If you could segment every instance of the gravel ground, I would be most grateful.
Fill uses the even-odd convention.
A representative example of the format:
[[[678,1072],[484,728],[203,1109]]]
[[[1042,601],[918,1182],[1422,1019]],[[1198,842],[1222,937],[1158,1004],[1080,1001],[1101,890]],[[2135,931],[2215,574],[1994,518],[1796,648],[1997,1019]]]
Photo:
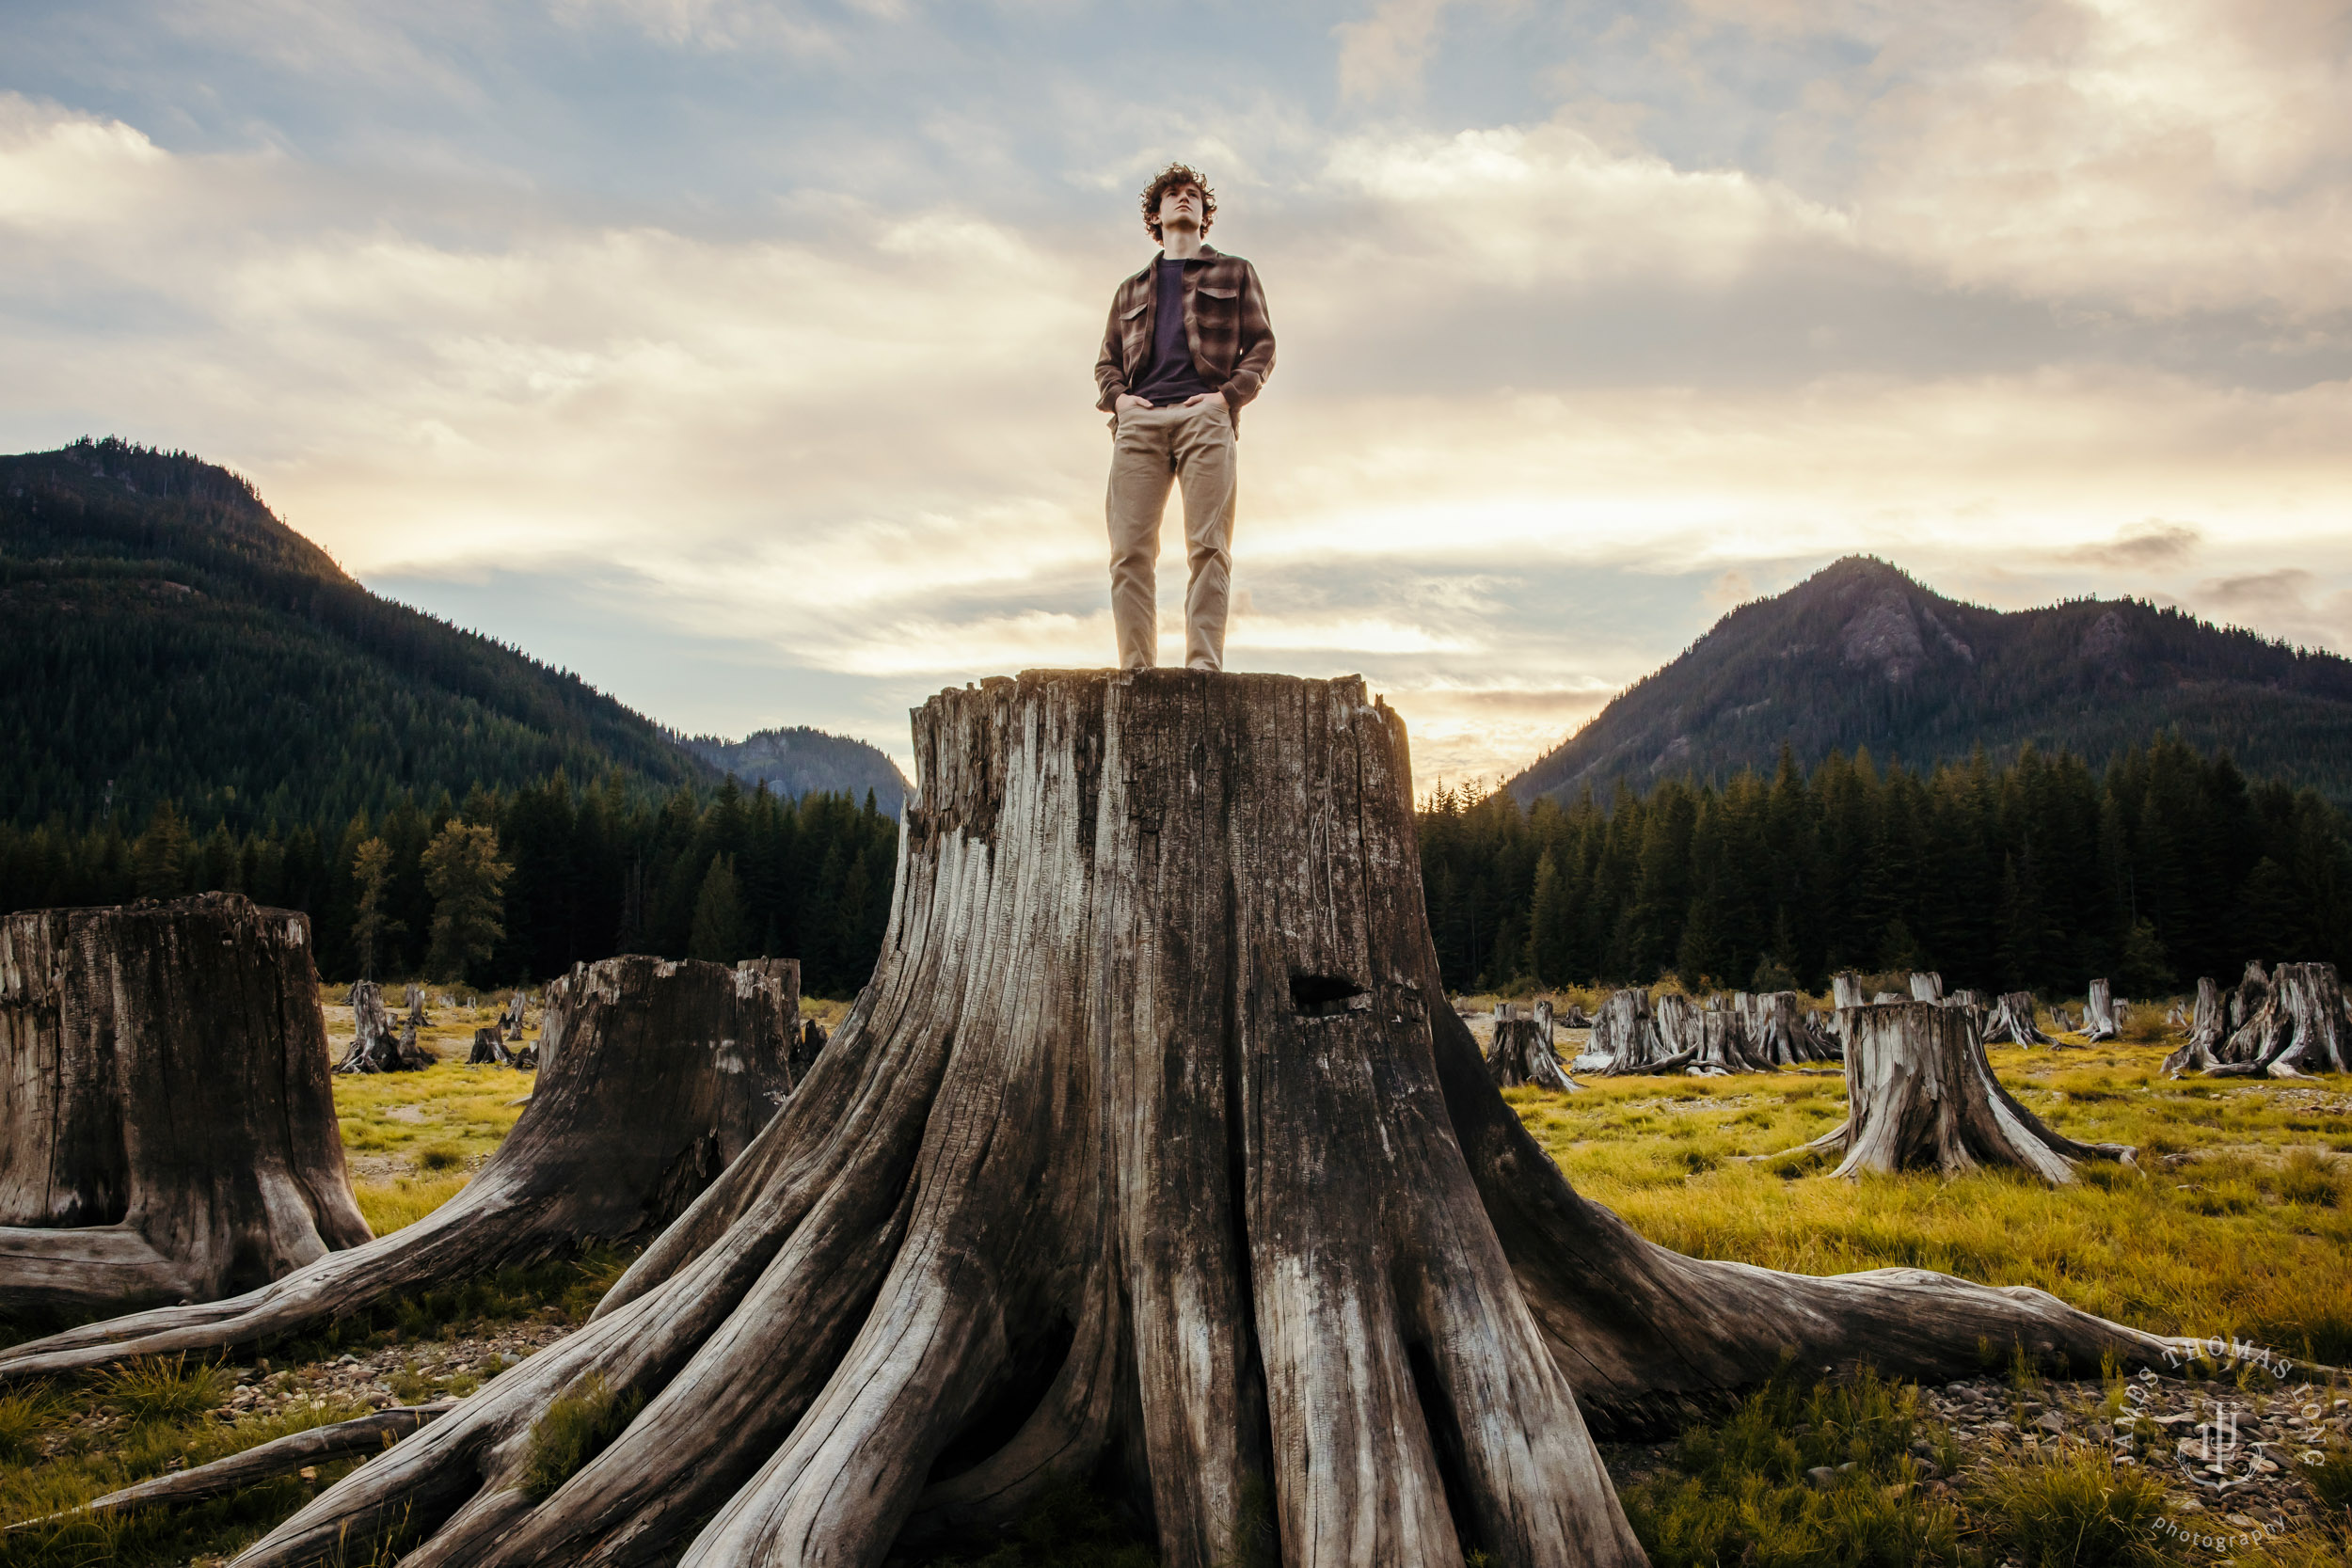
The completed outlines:
[[[2162,1479],[2174,1514],[2191,1528],[2201,1523],[2212,1531],[2291,1530],[2314,1523],[2313,1498],[2296,1471],[2327,1446],[2352,1443],[2352,1401],[2319,1384],[2291,1381],[2265,1393],[2243,1390],[2233,1381],[2188,1379],[2145,1372],[2127,1380],[2120,1412],[2111,1410],[2106,1387],[2100,1383],[2048,1383],[2023,1394],[2003,1379],[1984,1378],[1922,1389],[1918,1407],[1922,1420],[1947,1428],[1964,1457],[1963,1470],[2011,1464],[2072,1445],[2096,1445]],[[1620,1490],[1672,1465],[1674,1444],[1602,1444],[1604,1461]],[[1924,1491],[1955,1501],[1968,1477],[1937,1475],[1931,1442],[1916,1442]]]

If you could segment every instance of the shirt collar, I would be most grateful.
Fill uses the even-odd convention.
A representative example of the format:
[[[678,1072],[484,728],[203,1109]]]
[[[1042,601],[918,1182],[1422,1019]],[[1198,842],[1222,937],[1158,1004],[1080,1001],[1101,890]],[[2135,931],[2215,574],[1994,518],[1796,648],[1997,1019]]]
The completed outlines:
[[[1142,280],[1153,277],[1161,261],[1168,260],[1164,249],[1154,254],[1154,258],[1134,276],[1135,280]],[[1221,254],[1204,242],[1197,255],[1189,260],[1207,261],[1221,258]]]

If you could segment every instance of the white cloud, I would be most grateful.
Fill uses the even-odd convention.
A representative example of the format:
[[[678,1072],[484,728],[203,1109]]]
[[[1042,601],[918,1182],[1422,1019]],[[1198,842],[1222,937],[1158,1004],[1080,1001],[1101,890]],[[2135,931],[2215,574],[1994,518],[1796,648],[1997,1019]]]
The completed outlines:
[[[1439,288],[1455,293],[1481,286],[1517,289],[1630,278],[1672,278],[1703,285],[1722,285],[1749,272],[1769,246],[1847,244],[1847,219],[1776,184],[1736,171],[1684,171],[1653,155],[1613,153],[1581,131],[1562,125],[1467,130],[1449,135],[1368,134],[1344,139],[1332,149],[1324,179],[1336,190],[1368,198],[1383,209],[1375,219],[1349,225],[1348,241],[1316,278],[1317,293],[1342,287],[1340,273],[1375,277],[1396,296]]]
[[[1139,260],[1127,192],[1169,154],[1216,159],[1231,234],[1267,276],[1283,350],[1268,396],[1246,417],[1234,663],[1327,673],[1360,666],[1409,717],[1422,780],[1517,767],[1687,641],[1713,605],[1787,586],[1791,564],[1866,548],[1996,603],[2132,589],[2309,639],[2345,635],[2352,401],[2328,312],[2347,309],[2344,18],[2328,7],[2010,3],[2000,9],[1707,0],[1658,51],[1690,80],[1708,71],[1702,34],[1853,40],[1774,118],[1772,156],[1676,161],[1634,139],[1665,111],[1623,114],[1605,143],[1569,120],[1481,123],[1370,107],[1410,99],[1436,48],[1497,9],[1384,0],[1337,37],[1348,132],[1269,75],[1175,123],[1066,62],[994,81],[939,16],[867,7],[970,74],[834,113],[796,182],[708,214],[547,183],[453,133],[443,162],[358,170],[269,132],[178,145],[159,125],[0,95],[2,419],[44,441],[109,429],[226,460],[359,573],[560,575],[589,562],[635,595],[612,623],[616,669],[635,633],[728,639],[898,701],[977,673],[1108,659],[1100,506],[1105,442],[1089,374],[1109,284]],[[2026,341],[2006,359],[1929,363],[1901,351],[1730,371],[1689,314],[1780,310],[1791,278],[1827,295],[1851,277],[1901,284],[1896,332],[1994,294],[2058,304],[2067,321],[2246,311],[2317,366],[2298,389],[2243,385],[2141,342],[2095,356]],[[490,24],[455,7],[361,8],[215,0],[185,24],[328,85],[416,66],[421,93],[493,102],[447,43]],[[746,0],[556,0],[558,28],[654,40],[664,70],[742,71],[753,53],[818,57],[866,18]],[[1700,340],[1682,371],[1594,370],[1577,345],[1602,337]],[[1608,601],[1631,578],[1678,583],[1646,620]],[[999,190],[1042,169],[1047,200],[1021,215]],[[1331,371],[1422,356],[1385,383]],[[1041,124],[1081,126],[1055,165]],[[1172,530],[1162,563],[1166,602],[1183,575]]]

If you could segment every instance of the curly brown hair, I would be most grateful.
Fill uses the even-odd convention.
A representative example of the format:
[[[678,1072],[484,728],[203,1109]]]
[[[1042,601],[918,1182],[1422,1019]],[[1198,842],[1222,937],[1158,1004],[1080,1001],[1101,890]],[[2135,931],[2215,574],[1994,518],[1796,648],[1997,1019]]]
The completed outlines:
[[[1197,186],[1202,194],[1201,231],[1205,236],[1216,211],[1216,198],[1204,177],[1185,164],[1172,163],[1153,178],[1142,194],[1141,206],[1145,224],[1154,241],[1162,241],[1163,235],[1158,212],[1162,198],[1168,190],[1186,184]]]

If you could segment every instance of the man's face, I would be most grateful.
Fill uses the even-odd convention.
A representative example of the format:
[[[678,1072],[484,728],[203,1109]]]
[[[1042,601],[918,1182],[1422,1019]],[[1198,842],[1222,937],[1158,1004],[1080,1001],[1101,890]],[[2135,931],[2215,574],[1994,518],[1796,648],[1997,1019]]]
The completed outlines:
[[[1204,204],[1202,194],[1197,185],[1186,183],[1173,186],[1163,193],[1157,214],[1163,230],[1174,229],[1198,230],[1201,227],[1201,215]]]

